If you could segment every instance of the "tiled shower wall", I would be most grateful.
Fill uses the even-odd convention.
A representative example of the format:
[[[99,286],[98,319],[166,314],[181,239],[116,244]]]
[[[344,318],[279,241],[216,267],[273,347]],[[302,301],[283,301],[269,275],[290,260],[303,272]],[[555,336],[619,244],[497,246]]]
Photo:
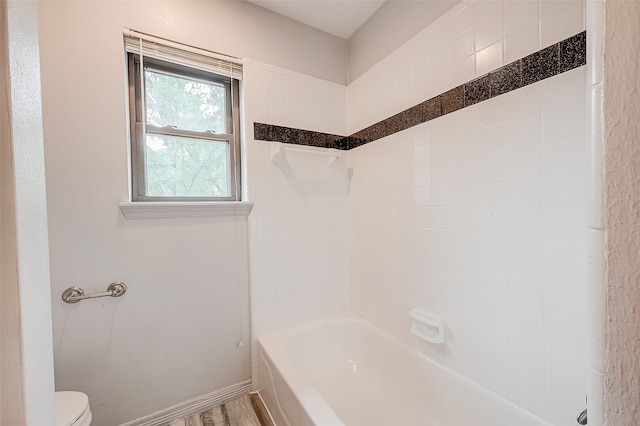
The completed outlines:
[[[572,425],[585,404],[586,385],[585,336],[585,204],[587,181],[585,131],[585,71],[582,67],[467,108],[349,151],[350,167],[354,168],[350,191],[351,219],[352,310],[393,334],[556,425]],[[482,74],[584,30],[583,3],[558,1],[462,3],[350,85],[348,89],[349,133],[354,132]],[[447,339],[440,348],[420,343],[409,333],[408,310],[417,306],[443,316],[447,325]]]
[[[557,425],[573,425],[584,404],[586,389],[584,346],[584,249],[586,168],[584,67],[579,68],[475,105],[341,154],[347,157],[354,176],[327,151],[305,148],[316,153],[288,151],[286,160],[271,161],[279,145],[253,139],[253,121],[345,136],[463,83],[584,30],[583,3],[558,1],[463,2],[347,87],[255,62],[249,65],[244,85],[247,128],[248,195],[257,204],[249,219],[253,336],[351,309],[437,359]],[[445,345],[431,348],[409,335],[408,309],[418,306],[444,316],[448,335]]]
[[[245,69],[244,90],[247,127],[247,178],[249,199],[256,202],[249,219],[249,234],[252,323],[252,334],[257,337],[267,332],[344,312],[349,309],[348,180],[346,165],[343,160],[334,162],[336,157],[325,150],[312,148],[308,151],[286,151],[286,161],[279,155],[277,162],[271,159],[281,144],[253,140],[253,121],[335,134],[346,134],[346,86],[253,61]]]

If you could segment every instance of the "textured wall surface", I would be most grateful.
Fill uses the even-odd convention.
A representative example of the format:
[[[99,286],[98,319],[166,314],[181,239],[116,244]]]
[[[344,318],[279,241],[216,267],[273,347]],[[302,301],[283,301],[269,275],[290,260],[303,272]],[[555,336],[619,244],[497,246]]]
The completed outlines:
[[[23,393],[21,349],[20,311],[17,269],[17,252],[14,183],[12,155],[9,89],[10,85],[9,72],[6,9],[7,3],[3,1],[0,5],[0,424],[25,425]]]
[[[638,52],[638,41],[640,37],[640,3],[633,1],[607,1],[605,12],[604,61],[604,98],[605,236],[606,336],[605,359],[605,424],[610,426],[640,424],[640,408],[638,401],[640,386],[639,364],[640,354],[640,330],[638,326],[640,311],[640,263],[638,259],[640,251],[640,147],[640,104],[637,99],[640,83],[640,56]]]
[[[17,294],[14,289],[9,301],[2,299],[2,303],[10,303],[14,314],[19,313],[22,343],[23,391],[27,425],[49,425],[54,423],[53,379],[51,321],[51,302],[49,292],[49,261],[45,188],[39,53],[36,2],[7,2],[8,50],[10,85],[9,92],[11,107],[11,140],[13,151],[13,169],[14,175],[16,232],[14,236],[17,250],[12,280],[2,282],[2,286],[15,284],[15,272],[18,279],[19,307],[14,305]],[[3,144],[7,142],[3,134]]]

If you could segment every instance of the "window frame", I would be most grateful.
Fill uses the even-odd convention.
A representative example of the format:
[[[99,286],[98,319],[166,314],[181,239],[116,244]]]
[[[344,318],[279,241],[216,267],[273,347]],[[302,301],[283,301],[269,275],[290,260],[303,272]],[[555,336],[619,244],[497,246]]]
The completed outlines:
[[[127,51],[127,67],[129,102],[130,159],[131,163],[131,202],[237,202],[242,200],[241,162],[240,111],[239,80],[207,71],[144,55],[142,63],[145,69],[150,69],[185,79],[223,85],[225,87],[227,116],[226,125],[228,133],[218,134],[208,131],[201,132],[178,129],[170,126],[163,127],[147,124],[143,109],[140,64],[140,54]],[[228,190],[229,196],[221,197],[186,196],[150,196],[146,194],[145,155],[145,134],[155,134],[163,136],[173,136],[224,142],[228,143]]]

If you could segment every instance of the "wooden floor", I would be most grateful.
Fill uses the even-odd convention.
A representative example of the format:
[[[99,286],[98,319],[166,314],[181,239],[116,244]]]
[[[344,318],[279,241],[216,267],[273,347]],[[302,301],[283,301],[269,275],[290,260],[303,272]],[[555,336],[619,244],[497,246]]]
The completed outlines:
[[[272,423],[268,421],[261,422],[253,404],[261,404],[258,398],[253,398],[249,395],[244,396],[217,407],[205,411],[199,414],[180,420],[173,422],[168,426],[268,426]],[[260,405],[257,406],[260,413]],[[261,414],[260,418],[265,418]]]

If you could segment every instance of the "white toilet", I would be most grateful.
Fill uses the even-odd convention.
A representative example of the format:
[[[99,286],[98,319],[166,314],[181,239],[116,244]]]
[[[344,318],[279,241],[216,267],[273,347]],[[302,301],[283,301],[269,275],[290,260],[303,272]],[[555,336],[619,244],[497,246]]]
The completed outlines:
[[[87,395],[83,393],[74,391],[61,391],[55,393],[56,426],[89,426],[92,420],[92,416]]]

